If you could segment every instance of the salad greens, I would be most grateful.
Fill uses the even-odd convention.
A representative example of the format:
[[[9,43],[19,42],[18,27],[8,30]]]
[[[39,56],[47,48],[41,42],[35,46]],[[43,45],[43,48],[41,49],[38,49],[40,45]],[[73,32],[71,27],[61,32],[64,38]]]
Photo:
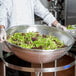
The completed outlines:
[[[64,43],[60,41],[57,37],[48,35],[42,35],[37,32],[30,32],[28,33],[15,33],[12,35],[11,35],[7,38],[8,42],[12,43],[13,44],[17,45],[24,48],[35,49],[42,49],[47,50],[52,49],[56,49],[60,48],[65,47]]]
[[[76,28],[71,25],[69,25],[68,24],[67,29],[76,29]]]

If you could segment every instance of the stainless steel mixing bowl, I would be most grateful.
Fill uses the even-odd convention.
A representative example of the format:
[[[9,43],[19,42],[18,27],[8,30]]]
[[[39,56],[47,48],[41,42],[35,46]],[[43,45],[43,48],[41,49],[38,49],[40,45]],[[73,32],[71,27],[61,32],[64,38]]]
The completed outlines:
[[[68,30],[69,34],[71,34],[76,40],[76,29],[70,29]]]
[[[7,29],[6,33],[7,31],[7,35],[8,35],[12,34],[16,32],[33,32],[31,31],[35,32],[39,32],[40,34],[51,35],[58,37],[63,43],[64,41],[65,46],[66,45],[68,46],[60,49],[48,50],[44,50],[30,49],[20,47],[10,43],[6,41],[5,40],[3,44],[7,47],[6,48],[9,48],[6,50],[9,50],[15,54],[17,56],[23,60],[33,63],[47,63],[57,59],[64,55],[69,51],[72,46],[74,42],[74,38],[66,32],[63,31],[55,28],[53,27],[43,26],[45,25],[41,26],[43,25],[34,25],[30,26],[24,25],[20,25],[22,26],[15,26],[8,29]],[[2,47],[4,48],[6,47]]]

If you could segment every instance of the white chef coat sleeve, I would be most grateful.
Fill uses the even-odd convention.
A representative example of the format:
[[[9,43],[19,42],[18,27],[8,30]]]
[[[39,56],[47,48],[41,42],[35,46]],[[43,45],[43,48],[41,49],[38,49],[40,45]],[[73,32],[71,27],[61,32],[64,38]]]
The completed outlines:
[[[44,21],[45,22],[50,26],[52,25],[52,23],[57,19],[52,15],[54,14],[50,13],[48,9],[44,7],[40,1],[41,0],[35,0],[34,4],[35,14],[41,17]]]
[[[0,0],[0,25],[6,25],[7,23],[7,12],[6,7],[5,7],[3,2],[5,1]]]
[[[9,17],[11,13],[12,8],[12,4],[11,0],[0,0],[0,25],[4,25],[5,27],[5,29],[8,25],[9,21]]]

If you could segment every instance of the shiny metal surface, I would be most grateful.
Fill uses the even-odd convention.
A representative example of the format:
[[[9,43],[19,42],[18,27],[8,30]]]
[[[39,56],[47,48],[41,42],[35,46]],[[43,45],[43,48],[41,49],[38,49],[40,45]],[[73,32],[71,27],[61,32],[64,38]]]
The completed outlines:
[[[22,25],[24,26],[15,26],[8,29],[7,30],[7,35],[12,34],[16,32],[31,32],[29,31],[33,32],[31,31],[35,32],[39,32],[41,34],[52,35],[57,37],[62,41],[63,41],[66,46],[67,44],[67,47],[59,49],[51,50],[40,50],[32,49],[22,48],[15,45],[11,44],[6,41],[3,42],[5,43],[3,43],[6,47],[6,48],[4,46],[3,49],[5,48],[5,50],[7,48],[7,51],[9,48],[9,50],[15,54],[15,55],[24,60],[32,63],[40,63],[38,64],[43,63],[47,63],[57,59],[66,54],[67,52],[72,46],[74,42],[74,38],[66,32],[63,31],[55,28],[53,27],[43,26],[39,25],[27,26]]]
[[[70,68],[76,64],[76,60],[70,63],[63,66],[56,67],[52,67],[51,69],[51,67],[47,68],[41,68],[29,67],[24,67],[12,64],[11,64],[8,62],[4,60],[6,59],[2,58],[3,62],[4,62],[4,66],[6,66],[12,69],[20,71],[29,72],[36,72],[34,73],[38,72],[36,73],[41,72],[56,72],[65,70]],[[7,57],[11,57],[9,56],[11,55],[7,56]],[[2,57],[3,57],[3,56],[2,55]]]
[[[68,32],[69,30],[69,34],[71,34],[76,40],[76,29],[69,29]]]
[[[47,68],[37,68],[29,67],[31,68],[27,67],[24,67],[18,66],[5,62],[5,65],[10,68],[13,69],[26,72],[55,72],[65,70],[70,68],[75,65],[76,61],[73,61],[73,62],[64,66],[59,67]]]

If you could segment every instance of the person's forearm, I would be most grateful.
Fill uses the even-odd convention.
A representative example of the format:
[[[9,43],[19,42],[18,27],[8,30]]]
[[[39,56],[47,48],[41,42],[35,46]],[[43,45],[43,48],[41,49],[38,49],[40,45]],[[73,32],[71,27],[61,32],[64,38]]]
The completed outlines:
[[[36,0],[35,3],[35,14],[41,17],[45,23],[47,23],[50,27],[51,25],[56,19],[50,11],[49,13],[49,10],[43,6],[41,2],[38,0]]]

